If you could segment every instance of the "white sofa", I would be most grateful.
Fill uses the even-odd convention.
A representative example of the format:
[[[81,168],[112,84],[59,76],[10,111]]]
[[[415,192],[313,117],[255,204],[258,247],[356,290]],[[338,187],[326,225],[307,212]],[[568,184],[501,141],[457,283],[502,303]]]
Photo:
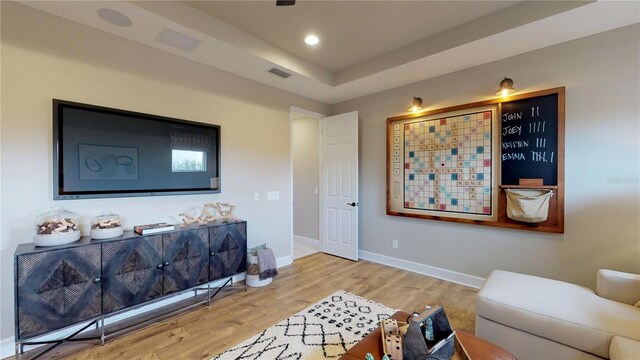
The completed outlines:
[[[535,359],[591,359],[640,360],[640,308],[633,305],[640,300],[640,275],[625,273],[609,270],[598,270],[596,291],[574,284],[533,276],[496,270],[490,274],[478,295],[476,313],[476,335],[508,350],[520,360]]]

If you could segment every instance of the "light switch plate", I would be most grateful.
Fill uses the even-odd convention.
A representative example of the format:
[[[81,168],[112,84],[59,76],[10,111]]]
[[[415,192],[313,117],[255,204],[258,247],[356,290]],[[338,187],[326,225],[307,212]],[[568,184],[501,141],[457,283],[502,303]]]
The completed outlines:
[[[267,194],[267,199],[270,200],[279,200],[280,198],[280,196],[279,191],[269,191]]]

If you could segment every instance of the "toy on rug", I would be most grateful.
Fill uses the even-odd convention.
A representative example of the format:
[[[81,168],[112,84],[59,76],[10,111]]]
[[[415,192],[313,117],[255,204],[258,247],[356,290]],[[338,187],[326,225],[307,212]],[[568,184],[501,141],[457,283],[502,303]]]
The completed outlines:
[[[381,326],[383,342],[383,349],[385,354],[388,355],[391,360],[403,360],[403,339],[400,333],[399,329],[401,325],[397,321],[393,319],[385,319],[381,321]]]

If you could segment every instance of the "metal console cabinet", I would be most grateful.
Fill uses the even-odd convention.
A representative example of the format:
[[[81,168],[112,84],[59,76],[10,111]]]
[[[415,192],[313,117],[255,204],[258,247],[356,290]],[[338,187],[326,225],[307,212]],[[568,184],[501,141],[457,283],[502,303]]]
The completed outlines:
[[[216,221],[196,228],[180,229],[159,234],[141,236],[129,231],[116,239],[94,240],[85,236],[75,243],[52,247],[38,247],[31,243],[19,245],[15,253],[15,335],[17,351],[22,352],[22,345],[34,344],[26,340],[90,320],[96,324],[106,316],[189,289],[246,271],[247,236],[245,220]],[[47,342],[59,344],[70,339]],[[204,285],[203,290],[211,289]]]

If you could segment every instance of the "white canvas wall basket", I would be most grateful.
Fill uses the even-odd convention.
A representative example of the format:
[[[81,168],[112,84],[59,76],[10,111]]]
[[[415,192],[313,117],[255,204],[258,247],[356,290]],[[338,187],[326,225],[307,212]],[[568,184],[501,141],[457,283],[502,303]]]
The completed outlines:
[[[541,190],[533,189],[506,189],[507,201],[507,216],[511,219],[518,221],[529,223],[537,223],[546,221],[548,215],[549,201],[552,196],[553,192],[545,189]]]

